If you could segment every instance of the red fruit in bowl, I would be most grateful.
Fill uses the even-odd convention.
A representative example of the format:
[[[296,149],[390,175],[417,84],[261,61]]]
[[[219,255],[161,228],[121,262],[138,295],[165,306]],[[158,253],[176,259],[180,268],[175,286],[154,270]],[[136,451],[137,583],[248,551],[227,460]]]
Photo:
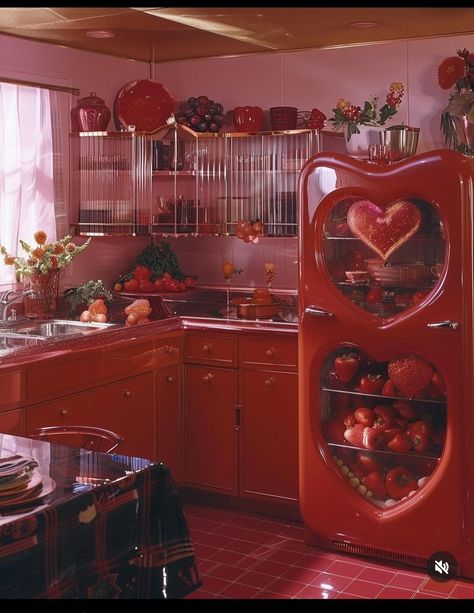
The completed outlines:
[[[362,447],[362,443],[365,426],[362,424],[357,424],[354,426],[349,428],[344,431],[344,438],[351,444],[357,447]]]
[[[390,379],[388,379],[384,384],[382,388],[381,393],[383,396],[388,396],[395,397],[399,396],[399,391]]]
[[[361,407],[354,410],[354,417],[357,422],[365,425],[366,426],[373,426],[374,420],[374,413],[372,409],[367,407]]]
[[[363,432],[362,443],[365,448],[373,450],[374,449],[380,449],[384,447],[386,443],[386,439],[385,434],[381,429],[372,427],[365,427]]]
[[[418,485],[417,480],[413,474],[407,469],[401,466],[399,466],[390,470],[387,474],[385,484],[388,495],[395,500],[399,500],[410,493],[410,492],[418,489]]]
[[[357,457],[357,461],[362,470],[367,474],[379,471],[380,467],[379,463],[375,460],[372,453],[368,452],[360,452]]]
[[[356,373],[359,367],[359,362],[357,354],[353,353],[346,353],[348,354],[343,354],[335,358],[334,365],[335,371],[341,381],[348,383]]]
[[[401,453],[406,453],[411,450],[412,446],[411,440],[409,436],[405,433],[400,433],[393,438],[389,441],[387,446],[393,451]]]
[[[311,116],[308,122],[308,127],[310,127],[309,124],[310,120],[314,125],[314,129],[323,129],[327,118],[325,114],[317,108],[313,108],[311,112]]]

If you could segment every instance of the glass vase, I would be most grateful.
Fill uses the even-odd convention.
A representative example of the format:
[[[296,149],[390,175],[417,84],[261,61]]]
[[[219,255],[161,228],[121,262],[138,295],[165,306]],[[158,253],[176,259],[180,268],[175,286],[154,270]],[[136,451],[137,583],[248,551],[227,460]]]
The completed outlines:
[[[29,318],[36,319],[54,319],[58,303],[59,281],[59,275],[60,271],[57,267],[46,274],[38,273],[24,277],[24,285],[25,291],[29,291],[29,294],[24,296],[24,315]]]

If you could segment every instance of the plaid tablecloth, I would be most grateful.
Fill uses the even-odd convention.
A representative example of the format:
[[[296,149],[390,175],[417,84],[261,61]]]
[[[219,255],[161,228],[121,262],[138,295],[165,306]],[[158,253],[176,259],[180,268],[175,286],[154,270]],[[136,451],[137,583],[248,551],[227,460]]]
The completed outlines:
[[[172,475],[165,465],[111,454],[91,453],[35,440],[33,450],[42,449],[40,445],[50,445],[49,472],[57,484],[55,492],[46,498],[44,504],[28,512],[19,508],[17,515],[0,507],[0,598],[95,599],[179,598],[195,590],[201,583],[185,519]]]

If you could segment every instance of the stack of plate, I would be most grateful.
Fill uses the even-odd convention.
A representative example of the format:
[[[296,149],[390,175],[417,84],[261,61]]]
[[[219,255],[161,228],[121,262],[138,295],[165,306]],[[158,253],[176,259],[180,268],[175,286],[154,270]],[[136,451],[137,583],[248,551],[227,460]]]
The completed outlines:
[[[34,459],[27,457],[18,455],[2,458],[0,458],[0,508],[20,505],[25,504],[42,497],[54,490],[55,483],[49,478],[43,479],[43,476],[35,469],[38,465]]]

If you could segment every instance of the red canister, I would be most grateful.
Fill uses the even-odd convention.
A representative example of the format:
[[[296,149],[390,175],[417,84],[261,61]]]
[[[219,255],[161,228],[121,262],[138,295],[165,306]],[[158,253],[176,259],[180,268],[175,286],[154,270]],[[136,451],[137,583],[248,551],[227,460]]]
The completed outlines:
[[[76,105],[71,111],[71,118],[72,132],[105,131],[109,123],[111,116],[111,111],[106,105],[104,100],[98,97],[95,92],[91,92],[89,96],[79,100]]]

